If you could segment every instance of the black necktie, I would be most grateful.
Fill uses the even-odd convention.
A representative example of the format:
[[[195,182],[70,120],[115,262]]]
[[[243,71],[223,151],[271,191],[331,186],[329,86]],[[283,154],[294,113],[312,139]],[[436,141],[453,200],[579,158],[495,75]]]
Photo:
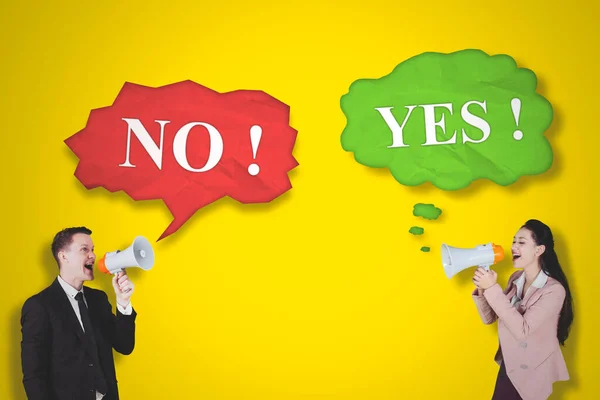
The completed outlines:
[[[84,301],[82,292],[78,292],[78,293],[75,297],[78,303],[81,318],[86,336],[90,339],[95,351],[96,347],[95,339],[87,306]]]
[[[99,361],[98,354],[98,350],[90,318],[88,309],[84,301],[82,292],[79,292],[75,297],[78,303],[81,318],[86,336],[90,339],[90,346],[92,350],[94,359],[97,364]],[[96,389],[102,393],[106,394],[106,384],[101,370],[98,364],[95,369],[95,383]],[[91,363],[90,366],[94,366]]]

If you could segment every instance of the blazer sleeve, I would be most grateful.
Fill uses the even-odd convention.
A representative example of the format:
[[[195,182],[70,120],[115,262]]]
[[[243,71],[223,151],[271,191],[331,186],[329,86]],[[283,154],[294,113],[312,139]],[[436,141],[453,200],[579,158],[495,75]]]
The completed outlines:
[[[23,384],[28,400],[48,400],[53,399],[50,393],[49,375],[50,367],[50,342],[51,328],[48,314],[38,297],[31,297],[23,304],[21,315],[21,330],[22,334],[21,349],[21,358],[23,377]]]
[[[545,289],[538,300],[527,308],[523,316],[513,307],[502,291],[497,283],[491,287],[484,291],[484,296],[492,308],[498,316],[517,339],[522,340],[537,329],[547,319],[559,314],[563,304],[566,294],[564,287],[560,284],[555,284]]]
[[[108,320],[108,327],[110,340],[115,351],[124,355],[128,355],[133,352],[135,345],[135,321],[137,314],[133,308],[131,315],[124,315],[116,309],[116,316],[112,311],[112,307],[105,292],[100,292],[102,293],[106,317]]]
[[[472,293],[472,297],[475,303],[478,312],[484,324],[490,324],[494,323],[497,319],[497,315],[489,304],[484,295],[478,295],[477,287]]]
[[[472,296],[475,303],[478,311],[481,318],[485,324],[492,324],[499,318],[493,307],[489,303],[485,295],[478,295],[477,287],[472,293]],[[502,293],[506,296],[507,293],[509,293],[513,283],[519,276],[519,270],[510,275],[505,291],[502,291],[501,287],[497,284],[498,287]]]

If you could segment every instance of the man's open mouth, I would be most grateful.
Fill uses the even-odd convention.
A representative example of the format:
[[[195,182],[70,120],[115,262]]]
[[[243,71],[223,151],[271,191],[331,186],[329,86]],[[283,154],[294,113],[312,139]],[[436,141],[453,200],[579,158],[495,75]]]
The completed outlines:
[[[92,262],[84,264],[84,267],[91,271],[93,271],[93,267],[94,263]]]

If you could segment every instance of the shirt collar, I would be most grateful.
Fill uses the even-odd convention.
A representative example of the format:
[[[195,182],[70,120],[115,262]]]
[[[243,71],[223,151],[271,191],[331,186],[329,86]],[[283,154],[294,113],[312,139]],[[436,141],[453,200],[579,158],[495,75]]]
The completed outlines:
[[[72,287],[72,286],[62,279],[60,275],[59,274],[58,279],[58,280],[61,286],[65,292],[70,298],[74,299],[77,294],[81,292],[83,295],[83,286],[81,291],[79,291]]]
[[[531,285],[532,286],[538,288],[543,288],[547,282],[548,276],[543,272],[545,271],[541,270],[540,271],[535,279]],[[524,285],[525,277],[525,272],[523,271],[519,277],[515,281],[515,285],[517,286],[518,290],[519,298],[522,291]]]
[[[548,276],[543,270],[541,270],[532,284],[532,286],[536,287],[537,288],[543,288],[547,282]]]

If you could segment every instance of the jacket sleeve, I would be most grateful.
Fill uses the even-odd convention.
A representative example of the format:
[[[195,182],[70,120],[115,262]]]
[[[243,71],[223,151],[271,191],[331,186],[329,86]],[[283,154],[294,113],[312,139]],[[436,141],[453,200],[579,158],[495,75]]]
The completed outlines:
[[[484,296],[489,304],[498,316],[517,339],[522,340],[535,330],[549,318],[559,314],[565,298],[566,293],[564,287],[560,284],[553,285],[544,291],[540,298],[527,309],[523,315],[513,307],[502,291],[497,283],[484,291]]]
[[[475,303],[478,312],[484,324],[490,324],[494,323],[497,319],[497,315],[489,304],[484,295],[478,295],[477,287],[472,293],[472,297]]]
[[[23,384],[28,400],[49,400],[54,399],[50,393],[49,375],[50,367],[50,341],[51,329],[48,315],[38,297],[31,297],[23,304],[21,315],[21,330],[22,334],[21,347],[21,360],[23,376]]]
[[[133,352],[135,345],[135,321],[137,314],[133,308],[131,315],[124,315],[116,309],[116,316],[112,311],[112,307],[105,292],[102,292],[103,300],[105,304],[105,312],[108,323],[108,333],[114,350],[124,355],[128,355]]]

